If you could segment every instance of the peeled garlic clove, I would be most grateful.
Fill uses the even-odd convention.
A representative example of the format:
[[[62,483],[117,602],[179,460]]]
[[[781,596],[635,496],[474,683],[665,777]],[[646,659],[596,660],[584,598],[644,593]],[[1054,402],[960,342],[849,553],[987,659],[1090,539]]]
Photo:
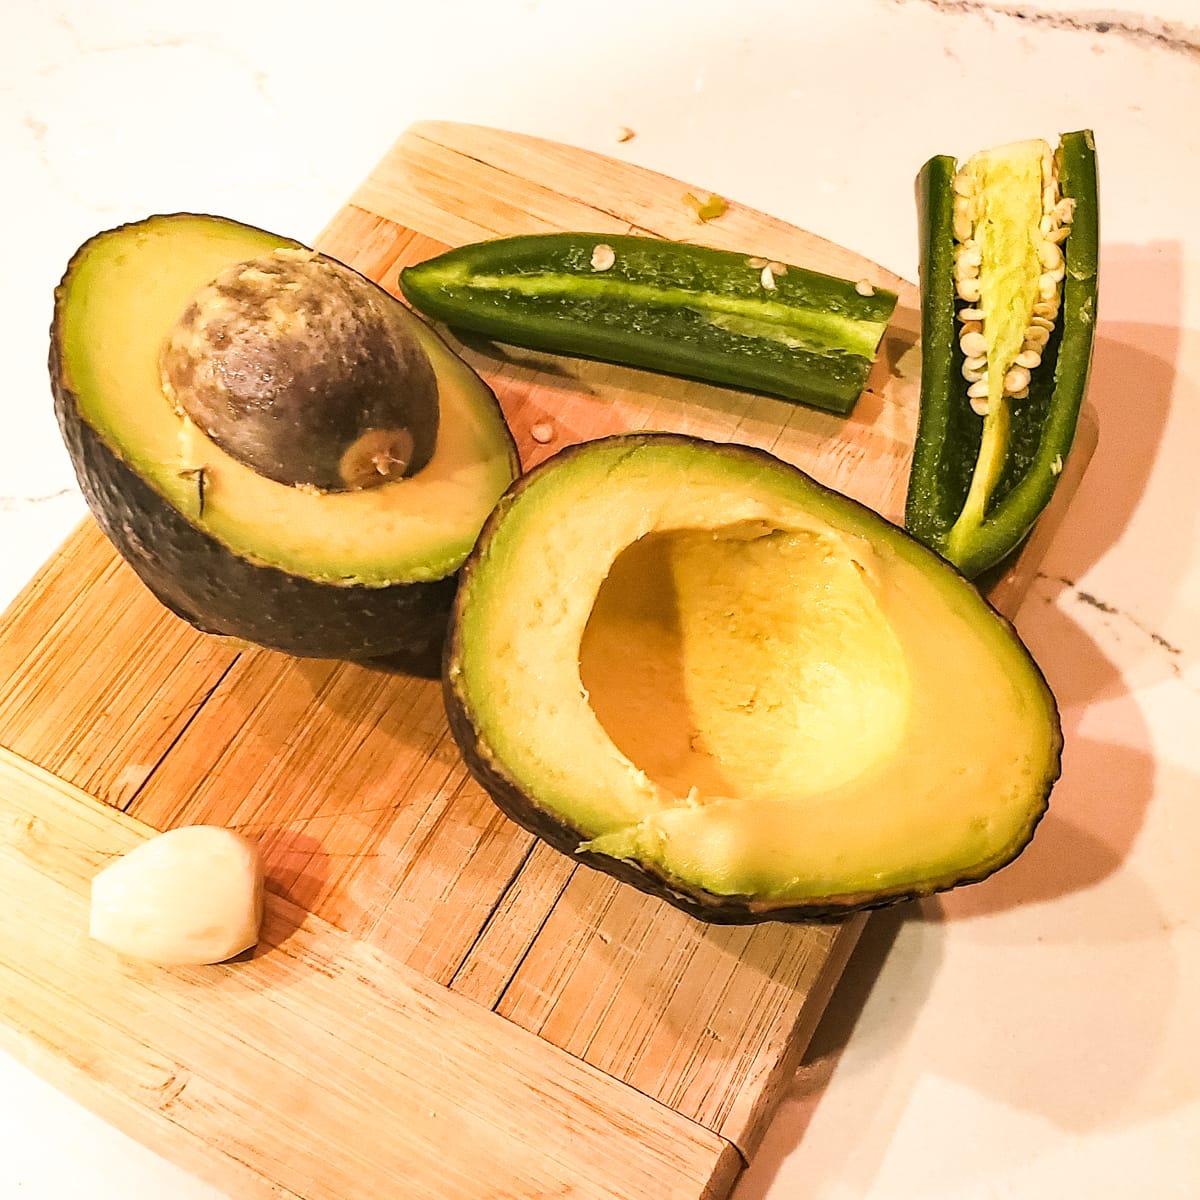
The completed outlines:
[[[257,944],[263,916],[263,872],[256,847],[241,835],[219,826],[197,825],[178,828],[156,835],[101,870],[92,880],[89,936],[123,955],[165,965],[195,965],[224,961]]]

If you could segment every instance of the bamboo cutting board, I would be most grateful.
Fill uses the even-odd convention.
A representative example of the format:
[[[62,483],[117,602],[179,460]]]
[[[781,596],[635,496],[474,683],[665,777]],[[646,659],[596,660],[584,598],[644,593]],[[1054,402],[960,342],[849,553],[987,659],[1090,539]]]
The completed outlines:
[[[0,621],[0,1032],[3,1044],[105,1118],[237,1197],[469,1200],[550,1196],[718,1200],[755,1148],[860,931],[861,917],[838,926],[709,927],[548,850],[503,818],[466,774],[447,731],[436,681],[373,666],[298,660],[200,635],[158,606],[88,521],[62,547]],[[846,250],[733,203],[720,219],[700,225],[680,183],[591,153],[483,128],[427,122],[406,132],[316,242],[396,293],[398,268],[466,240],[549,229],[630,232],[704,242],[890,286],[902,297],[867,392],[850,418],[629,369],[450,339],[496,390],[528,466],[569,443],[624,429],[663,428],[762,446],[898,519],[915,423],[918,353],[914,288]],[[242,961],[217,967],[167,970],[122,962],[86,938],[89,879],[102,864],[161,828],[201,821],[231,825],[259,840],[272,888],[262,944]],[[1052,513],[993,599],[1013,612],[1055,523]],[[1089,456],[1095,429],[1087,425],[1060,488],[1060,509]]]

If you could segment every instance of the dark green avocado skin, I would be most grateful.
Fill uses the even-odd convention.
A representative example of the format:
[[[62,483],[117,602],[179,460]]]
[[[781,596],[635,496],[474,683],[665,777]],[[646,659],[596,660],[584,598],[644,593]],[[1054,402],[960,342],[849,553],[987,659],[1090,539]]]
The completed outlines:
[[[143,582],[167,608],[202,631],[242,639],[295,656],[356,660],[392,656],[396,667],[418,669],[439,653],[455,588],[454,579],[371,588],[317,582],[239,557],[184,518],[114,453],[80,415],[74,394],[63,384],[55,341],[51,338],[50,365],[57,419],[83,494],[100,527]]]
[[[971,876],[959,875],[953,881],[883,894],[818,897],[799,903],[775,903],[756,896],[715,894],[671,877],[649,865],[580,850],[589,836],[558,815],[544,808],[495,765],[487,747],[480,740],[465,699],[455,684],[455,667],[460,657],[460,609],[464,592],[460,588],[453,609],[442,658],[443,701],[451,733],[471,776],[482,786],[496,806],[516,824],[575,861],[662,900],[704,923],[724,925],[750,925],[768,922],[826,924],[843,922],[857,913],[883,908],[982,881],[1012,861],[1028,845],[1048,808],[1049,795],[1059,773],[1046,780],[1042,803],[1023,839],[1007,860]],[[467,579],[476,561],[485,553],[493,526],[499,522],[519,491],[530,482],[530,474],[517,478],[492,511],[459,574],[460,581]],[[691,440],[686,435],[630,434],[613,437],[634,447],[645,438]],[[738,446],[738,453],[770,460],[767,451]],[[562,461],[583,447],[567,447],[555,457]]]

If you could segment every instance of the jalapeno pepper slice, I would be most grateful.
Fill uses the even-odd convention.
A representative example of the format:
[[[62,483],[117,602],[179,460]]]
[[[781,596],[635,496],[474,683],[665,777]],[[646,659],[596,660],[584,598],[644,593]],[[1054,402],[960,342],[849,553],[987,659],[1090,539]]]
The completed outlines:
[[[1022,542],[1052,496],[1073,440],[1089,374],[1096,317],[1099,234],[1096,153],[1091,131],[1064,133],[1056,150],[1037,140],[980,153],[960,167],[950,156],[935,156],[920,170],[916,186],[920,237],[922,369],[919,419],[906,503],[906,527],[972,578],[1001,562]]]
[[[466,245],[401,271],[402,294],[420,311],[455,328],[476,332],[503,342],[563,354],[600,359],[770,394],[842,414],[850,412],[862,391],[897,298],[892,291],[745,254],[639,236],[583,233],[563,233],[498,239]]]

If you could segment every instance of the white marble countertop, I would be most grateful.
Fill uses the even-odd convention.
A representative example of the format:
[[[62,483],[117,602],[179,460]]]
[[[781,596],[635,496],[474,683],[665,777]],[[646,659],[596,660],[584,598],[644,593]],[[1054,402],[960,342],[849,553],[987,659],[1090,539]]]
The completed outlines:
[[[216,0],[198,6],[143,0],[6,0],[0,13],[0,209],[7,229],[0,308],[6,430],[0,445],[0,604],[10,599],[84,512],[52,415],[45,365],[51,290],[74,247],[96,230],[161,210],[215,211],[304,238],[313,236],[405,125],[430,116],[504,126],[616,154],[734,197],[852,247],[913,278],[916,252],[911,178],[926,156],[1089,125],[1097,132],[1102,174],[1102,302],[1091,401],[1101,420],[1101,446],[1017,623],[1060,697],[1067,740],[1064,776],[1036,840],[1018,862],[986,883],[874,917],[790,1094],[738,1190],[736,1200],[953,1200],[1200,1196],[1200,291],[1200,11],[1195,0],[1136,0],[1131,8],[974,0],[663,0],[439,0],[345,0],[335,5]],[[85,1113],[0,1052],[0,1196],[211,1199],[216,1193]]]

